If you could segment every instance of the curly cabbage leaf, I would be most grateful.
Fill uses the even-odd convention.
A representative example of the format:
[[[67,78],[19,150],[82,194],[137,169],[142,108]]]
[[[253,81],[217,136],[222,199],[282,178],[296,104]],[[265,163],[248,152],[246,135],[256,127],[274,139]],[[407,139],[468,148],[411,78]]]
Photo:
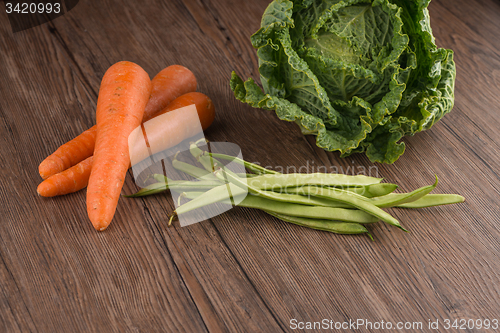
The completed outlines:
[[[327,151],[340,151],[342,156],[365,152],[372,162],[393,163],[404,153],[405,147],[400,138],[428,129],[453,108],[456,71],[452,50],[437,48],[431,29],[428,9],[429,0],[274,0],[267,8],[262,18],[261,27],[251,38],[252,45],[257,49],[262,90],[251,78],[245,82],[233,72],[230,84],[236,98],[257,108],[275,110],[280,119],[297,123],[303,134],[317,135],[316,144]]]

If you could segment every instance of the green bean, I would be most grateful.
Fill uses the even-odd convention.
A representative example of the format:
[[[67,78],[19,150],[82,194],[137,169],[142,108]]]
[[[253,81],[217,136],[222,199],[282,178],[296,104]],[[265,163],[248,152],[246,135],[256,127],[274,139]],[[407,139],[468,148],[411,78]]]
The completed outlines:
[[[154,174],[153,177],[156,180],[160,183],[165,183],[170,184],[173,186],[185,187],[184,186],[196,188],[210,189],[210,186],[215,187],[223,184],[214,176],[214,180],[203,180],[205,179],[189,181],[187,180],[175,181],[177,180],[172,180],[165,176],[160,174]]]
[[[211,157],[209,152],[203,151],[197,146],[197,143],[204,140],[205,139],[201,139],[194,143],[191,143],[190,147],[190,151],[191,153],[204,168],[206,171],[211,173],[215,171],[216,167],[217,168],[223,167],[223,164]]]
[[[259,165],[245,161],[237,157],[234,157],[229,155],[214,153],[209,153],[210,156],[234,162],[244,166],[251,171],[256,173],[257,174],[279,174],[279,172],[265,168],[264,168]]]
[[[270,191],[264,191],[246,184],[240,179],[230,174],[226,173],[224,169],[220,169],[215,175],[219,178],[224,177],[232,183],[240,187],[243,191],[247,191],[262,197],[276,202],[277,203],[288,203],[300,205],[301,207],[305,207],[309,206],[310,211],[311,210],[323,208],[339,209],[343,213],[348,213],[349,209],[339,208],[333,208],[326,206],[315,206],[316,203],[321,201],[313,198],[301,196],[278,193]],[[338,218],[339,220],[350,222],[350,218],[345,214],[344,214],[342,218]],[[386,219],[385,220],[389,221],[397,225],[397,221],[388,219],[384,214],[378,214]],[[350,210],[355,215],[362,215],[356,211]],[[365,218],[371,214],[368,211]],[[369,206],[369,204],[365,204],[364,206]],[[307,218],[306,216],[300,215]],[[379,208],[375,208],[375,210]]]
[[[331,187],[340,189],[361,195],[367,198],[371,198],[386,195],[391,193],[399,187],[395,184],[385,183],[379,184],[366,185],[344,186],[325,186],[325,188],[331,188]],[[288,187],[290,188],[285,188],[285,192],[297,193],[301,192],[305,195],[304,191],[300,191],[300,187]],[[309,185],[312,187],[314,185]]]
[[[198,157],[198,161],[205,169],[206,170],[212,173],[213,171],[214,173],[215,169],[221,166],[218,162],[210,157],[211,156],[206,155],[203,153]]]
[[[348,222],[367,223],[375,223],[378,219],[362,211],[318,206],[309,206],[285,202],[280,202],[252,195],[248,195],[241,201],[235,205],[260,209],[293,216],[305,217],[336,220]],[[230,198],[226,187],[229,186],[233,195],[232,199],[236,198],[239,199],[247,193],[245,190],[231,183],[229,183],[212,189],[190,201],[178,207],[175,212],[178,215],[221,201],[227,203]]]
[[[341,222],[328,220],[324,220],[305,218],[298,217],[280,214],[266,211],[269,214],[283,221],[310,228],[320,230],[331,232],[339,234],[358,234],[367,233],[372,240],[373,239],[367,229],[361,224],[355,223]]]
[[[206,152],[201,150],[198,146],[199,142],[203,141],[207,142],[204,138],[190,144],[190,152],[195,159],[202,165],[206,171],[211,173],[215,171],[215,168],[216,164],[221,164],[215,160],[211,158],[205,154]]]
[[[157,181],[161,183],[163,182],[164,183],[168,183],[170,181],[167,177],[162,174],[153,174],[152,177]]]
[[[389,224],[393,225],[406,231],[399,223],[396,219],[386,212],[367,201],[368,199],[360,195],[335,188],[311,187],[305,186],[303,187],[307,194],[327,199],[336,201],[353,206],[375,217],[380,219]],[[284,194],[260,190],[252,185],[246,184],[239,179],[229,174],[225,174],[226,177],[229,181],[244,189],[248,189],[248,192],[253,193],[268,199],[284,202],[289,202],[299,204],[309,204],[314,205],[314,199],[309,197]],[[215,173],[220,180],[220,173],[224,174],[225,170],[220,168],[220,172]]]
[[[182,192],[182,194],[181,192],[177,200],[177,207],[181,205],[181,199],[186,196],[186,192]]]
[[[199,141],[204,141],[204,139],[201,139],[194,143],[191,143],[190,148],[190,152],[205,169],[207,171],[211,173],[215,171],[215,169],[225,166],[222,163],[212,157],[210,153],[206,151],[202,151],[197,145]],[[227,172],[233,172],[231,171],[227,170],[229,171]]]
[[[184,162],[180,161],[175,158],[172,162],[172,166],[176,169],[185,173],[195,178],[199,179],[203,179],[208,180],[210,179],[214,180],[218,180],[216,178],[212,173],[205,170]]]
[[[335,206],[335,203],[331,200],[307,196],[284,193],[280,193],[271,191],[261,190],[246,183],[239,178],[227,173],[226,174],[226,169],[219,169],[215,174],[217,178],[221,179],[225,179],[232,183],[249,192],[263,197],[272,200],[283,202],[287,202],[304,205],[311,206],[319,206],[328,207]]]
[[[236,173],[237,176],[241,178],[250,178],[254,177],[259,176],[258,174],[254,174],[242,173]]]
[[[224,166],[220,162],[210,156],[208,152],[204,151],[203,151],[197,147],[196,143],[192,143],[190,147],[190,151],[191,153],[196,159],[204,168],[207,172],[212,173],[216,170],[215,169]]]
[[[260,209],[266,211],[285,215],[292,216],[316,219],[340,221],[352,223],[374,223],[378,221],[378,219],[362,211],[339,208],[324,207],[318,206],[309,206],[292,203],[275,201],[259,196],[251,195],[247,195],[237,206]]]
[[[224,168],[224,169],[228,175],[229,174],[236,178],[240,178],[237,174],[230,170],[226,167],[219,161],[210,156],[209,152],[205,152],[199,157],[198,161],[208,170],[214,170]],[[217,177],[221,182],[226,183],[228,182],[225,178]]]
[[[196,160],[203,152],[198,146],[198,143],[202,141],[207,142],[204,138],[202,138],[195,142],[191,142],[190,145],[190,152],[194,158],[195,156]]]
[[[328,202],[328,206],[331,207],[338,208],[355,209],[355,207],[349,204],[348,204],[333,200],[330,198],[325,198],[317,197],[313,195],[308,193],[304,189],[304,187],[294,187],[292,188],[287,188],[284,190],[285,194],[294,195],[299,195],[311,199],[311,202],[316,202],[317,198],[318,199],[322,200],[322,202]],[[316,188],[315,186],[311,186],[309,187]],[[278,193],[280,192],[276,192],[274,193]]]
[[[262,190],[272,190],[274,191],[289,187],[296,187],[306,185],[331,186],[348,186],[365,185],[378,184],[382,179],[364,176],[353,176],[338,174],[323,174],[319,173],[305,174],[294,173],[290,174],[277,174],[271,175],[267,174],[254,177],[249,181],[253,186]]]
[[[183,198],[185,198],[191,200],[195,199],[200,196],[204,194],[206,192],[194,191],[187,191],[189,192],[185,192],[181,193]]]
[[[233,161],[254,170],[258,173],[262,173],[261,177],[270,177],[271,179],[266,178],[252,177],[259,183],[263,183],[261,189],[270,189],[265,186],[278,186],[282,185],[285,187],[303,185],[316,185],[329,186],[336,185],[340,186],[377,184],[381,182],[382,178],[377,178],[360,175],[354,176],[338,174],[325,174],[321,173],[305,174],[300,174],[296,173],[284,175],[272,170],[267,169],[257,165],[229,155],[205,152],[198,148],[197,144],[204,139],[200,139],[195,143],[191,143],[191,153],[199,162],[203,164],[206,170],[212,172],[218,166],[222,167],[224,165],[212,157],[216,157],[227,160]],[[207,155],[211,156],[210,165],[207,161],[208,159],[204,158],[202,163],[202,157]],[[274,180],[274,184],[268,184],[267,180]],[[276,178],[271,178],[276,175]]]
[[[436,182],[432,185],[422,187],[409,193],[393,193],[380,197],[376,197],[366,200],[376,206],[380,208],[396,207],[408,203],[419,200],[423,197],[428,196],[431,191],[437,186],[438,181],[436,176]],[[300,189],[287,189],[288,192],[297,193],[301,191]],[[313,188],[319,188],[317,187],[310,187]],[[314,195],[312,192],[309,194]],[[428,203],[427,199],[425,202]]]
[[[405,231],[406,231],[395,218],[370,202],[369,199],[355,193],[349,192],[335,188],[304,186],[302,189],[306,194],[336,201],[353,206],[373,216],[378,218],[391,225],[393,225]]]
[[[372,238],[367,229],[363,226],[361,224],[349,222],[342,222],[329,220],[313,219],[302,217],[293,216],[281,214],[269,211],[265,212],[280,219],[287,222],[292,223],[306,227],[319,230],[327,231],[340,234],[358,234],[367,233]],[[181,197],[188,199],[194,199],[199,196],[204,194],[204,192],[192,192],[183,192]]]
[[[164,178],[158,183],[152,184],[145,187],[140,190],[134,194],[130,195],[124,195],[124,197],[131,198],[146,196],[155,194],[160,193],[169,189],[173,190],[177,192],[184,190],[203,189],[208,190],[216,186],[220,185],[220,182],[208,181],[174,181],[169,179],[163,175],[155,175],[158,181],[160,177]]]
[[[351,205],[332,200],[328,198],[323,198],[307,195],[294,194],[286,193],[279,193],[270,191],[260,190],[259,191],[249,190],[250,193],[253,193],[269,199],[277,201],[288,202],[306,205],[311,206],[321,206],[326,207],[339,208],[354,209],[355,207]]]
[[[436,179],[434,184],[428,186],[422,187],[409,193],[400,193],[387,195],[382,197],[378,197],[370,199],[373,204],[377,206],[382,208],[387,207],[392,207],[411,202],[416,201],[425,196],[429,193],[436,187],[438,183],[438,178],[436,174]]]
[[[408,203],[400,204],[395,207],[408,208],[422,208],[435,206],[452,204],[464,202],[465,198],[462,196],[454,194],[428,194],[415,201]]]
[[[306,197],[298,195],[279,193],[279,197],[272,195],[275,194],[271,192],[269,197],[267,197],[269,199],[283,202],[287,202],[306,205],[307,206],[318,206],[336,208],[340,208],[353,209],[354,207],[350,205],[343,204],[335,201],[321,198],[313,197]],[[194,199],[199,196],[205,192],[193,191],[188,192],[183,192],[184,198],[189,199]],[[265,194],[263,197],[266,197]]]
[[[224,154],[214,153],[209,153],[210,156],[234,162],[244,166],[253,172],[260,174],[277,174],[278,172],[264,168],[256,164],[245,161],[237,157],[232,156]],[[203,141],[208,142],[204,139],[201,139],[193,143],[191,143],[190,148],[192,155],[196,158],[201,155],[202,151],[198,147],[199,142]]]
[[[437,175],[434,184],[422,187],[409,193],[391,193],[398,188],[395,184],[381,183],[382,179],[373,177],[315,173],[311,174],[282,174],[229,155],[212,153],[202,150],[197,146],[203,139],[190,144],[190,152],[205,169],[180,161],[175,157],[172,163],[174,168],[200,180],[198,181],[173,181],[162,175],[153,174],[158,183],[150,185],[127,197],[138,197],[158,193],[169,189],[180,193],[176,209],[170,219],[169,226],[174,216],[217,203],[222,203],[258,209],[287,222],[315,229],[344,234],[359,234],[366,233],[371,237],[368,231],[362,224],[373,223],[380,220],[405,230],[394,217],[381,209],[387,207],[418,208],[463,202],[463,196],[442,194],[438,195],[429,194],[438,184]],[[215,158],[231,161],[242,165],[255,174],[234,173]],[[183,198],[191,200],[180,205]]]
[[[247,192],[234,184],[228,183],[213,188],[207,191],[201,195],[190,201],[178,207],[175,211],[176,214],[181,214],[212,204],[225,200],[231,200],[235,197],[248,194]]]
[[[375,184],[362,186],[346,187],[340,187],[340,188],[350,192],[356,193],[368,198],[383,196],[391,193],[399,187],[395,184],[385,183],[380,184]]]

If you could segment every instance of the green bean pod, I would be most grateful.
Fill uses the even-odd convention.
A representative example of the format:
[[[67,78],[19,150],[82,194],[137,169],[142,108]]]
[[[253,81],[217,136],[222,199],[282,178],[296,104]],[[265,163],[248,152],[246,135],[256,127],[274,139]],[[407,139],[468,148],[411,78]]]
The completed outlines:
[[[298,225],[314,229],[326,231],[339,234],[357,234],[368,233],[369,237],[372,238],[367,229],[362,225],[357,223],[347,222],[343,222],[328,220],[313,219],[309,218],[286,215],[273,212],[269,211],[265,211],[265,212],[286,222],[292,223]],[[199,196],[204,194],[204,192],[196,192],[192,191],[190,192],[183,192],[181,196],[187,199],[194,199]],[[247,207],[251,206],[247,202]],[[243,202],[243,205],[238,205],[241,206],[246,205]]]
[[[201,208],[205,206],[226,200],[232,200],[236,197],[239,197],[248,193],[239,187],[231,183],[227,183],[213,188],[207,191],[201,195],[190,201],[178,207],[174,212],[178,215],[186,213],[195,209]]]
[[[188,187],[197,188],[210,189],[210,186],[213,187],[219,186],[223,184],[214,176],[214,180],[210,179],[207,180],[203,179],[190,181],[188,180],[173,180],[161,174],[154,174],[152,177],[160,183],[164,183],[169,184],[172,186],[177,186],[182,187],[186,186]]]
[[[237,157],[224,154],[216,153],[208,153],[210,157],[214,157],[234,162],[244,166],[251,171],[257,174],[278,174],[278,172],[264,168],[256,164],[245,161]],[[203,152],[198,146],[199,142],[203,141],[204,142],[208,142],[204,139],[201,139],[196,142],[190,144],[190,148],[191,154],[197,159]]]
[[[434,190],[438,183],[438,178],[436,174],[435,183],[431,185],[422,187],[411,192],[407,193],[400,193],[387,195],[382,197],[378,197],[370,199],[372,204],[382,208],[387,207],[392,207],[412,202],[416,201],[423,197],[427,195],[433,190]]]
[[[215,170],[224,166],[222,163],[212,157],[209,152],[205,151],[202,151],[197,145],[198,142],[203,141],[203,139],[201,139],[194,143],[191,143],[190,147],[190,151],[191,153],[204,168],[206,171],[211,173],[215,171]]]
[[[155,194],[160,193],[169,189],[174,190],[177,192],[181,191],[192,190],[209,190],[216,186],[220,185],[220,182],[206,181],[192,181],[194,182],[186,181],[178,181],[168,180],[167,182],[163,181],[164,182],[155,183],[143,188],[134,194],[130,195],[124,195],[124,197],[131,198],[146,196]]]
[[[259,165],[245,161],[237,157],[234,157],[229,155],[214,153],[209,153],[210,156],[234,162],[244,166],[251,171],[255,173],[260,175],[263,174],[280,174],[279,172],[272,170],[264,168]]]
[[[399,187],[395,184],[385,183],[381,183],[379,184],[366,185],[344,186],[325,186],[325,188],[337,188],[345,191],[350,192],[369,198],[377,197],[387,195],[391,193]],[[285,193],[292,193],[296,194],[307,195],[300,187],[289,187],[284,189]],[[315,185],[307,185],[313,187],[318,187]]]
[[[306,194],[332,200],[338,201],[345,204],[350,205],[376,217],[391,225],[395,226],[407,232],[407,230],[402,227],[397,219],[396,219],[389,214],[373,204],[368,200],[371,200],[358,194],[334,188],[304,186],[302,189]]]
[[[253,195],[247,195],[237,206],[260,209],[266,211],[291,216],[315,219],[338,221],[353,223],[359,223],[363,224],[368,223],[374,223],[378,221],[378,218],[359,210],[355,210],[340,208],[336,208],[316,206],[309,206],[292,203],[276,201]]]
[[[339,205],[334,201],[330,199],[319,198],[312,196],[308,196],[284,193],[280,193],[271,191],[261,190],[250,185],[249,185],[237,177],[228,173],[226,169],[220,169],[215,173],[216,177],[222,180],[226,180],[253,194],[272,200],[276,201],[293,203],[298,204],[309,206],[317,206],[339,208],[353,208],[353,205]]]
[[[203,142],[202,141],[206,143],[207,141],[203,138],[204,139],[199,139],[198,141],[190,143],[190,151],[191,155],[197,159],[203,152],[198,146],[199,142]]]
[[[361,186],[348,187],[350,186],[340,187],[341,189],[361,195],[368,198],[383,196],[391,193],[397,189],[399,185],[388,183],[379,183],[381,184],[376,184]]]
[[[358,186],[376,184],[380,183],[382,179],[360,175],[358,176],[352,176],[340,174],[327,174],[317,173],[305,174],[293,173],[291,174],[267,174],[254,177],[248,182],[254,187],[263,190],[282,191],[282,189],[290,187],[298,187],[306,185],[327,186]]]
[[[183,198],[190,200],[196,199],[198,197],[204,194],[206,192],[196,191],[186,191],[188,192],[183,192],[181,193]]]
[[[210,172],[204,169],[199,168],[188,163],[183,162],[178,160],[175,157],[172,162],[172,166],[176,169],[185,173],[197,179],[203,179],[207,180],[211,179],[213,180],[217,180],[217,178]]]
[[[359,209],[389,224],[393,225],[406,231],[399,223],[396,219],[386,212],[370,203],[367,198],[360,195],[335,188],[313,187],[304,186],[303,188],[306,193],[310,195],[343,203]],[[243,183],[241,180],[229,174],[226,174],[224,169],[220,169],[215,175],[220,179],[220,174],[223,174],[232,183],[242,188],[247,189],[251,193],[256,194],[265,198],[282,202],[289,202],[299,204],[305,204],[301,201],[309,202],[313,200],[310,197],[290,195],[261,190],[251,185]]]
[[[294,216],[350,222],[363,223],[373,223],[378,221],[378,219],[364,212],[357,210],[316,206],[309,206],[286,202],[276,201],[253,195],[247,195],[243,200],[235,205],[270,211],[277,213]],[[240,199],[248,193],[243,189],[231,183],[229,183],[212,189],[206,192],[192,200],[178,207],[174,212],[179,215],[217,202],[222,202],[229,203],[230,198],[227,188],[228,185],[233,196],[231,199],[237,198]]]
[[[360,234],[367,233],[372,240],[373,239],[367,229],[361,224],[356,223],[340,222],[335,221],[314,219],[291,216],[267,211],[265,212],[277,218],[286,222],[295,224],[301,226],[318,230],[326,231],[339,234]]]
[[[242,173],[236,173],[237,176],[241,178],[250,178],[258,176],[258,174],[254,174]]]
[[[203,139],[190,144],[190,152],[205,169],[180,161],[175,157],[172,163],[174,168],[199,180],[197,181],[175,181],[158,174],[152,175],[159,183],[150,185],[127,197],[139,197],[159,193],[168,189],[179,192],[178,206],[170,220],[177,214],[183,214],[218,202],[261,210],[284,221],[311,228],[342,234],[359,234],[366,233],[371,237],[368,231],[362,224],[373,223],[380,220],[405,230],[396,219],[381,209],[386,207],[419,208],[464,202],[465,198],[459,195],[447,194],[429,194],[438,184],[437,175],[434,184],[422,187],[409,193],[391,193],[398,188],[395,184],[381,183],[382,179],[360,175],[326,174],[319,173],[307,174],[282,174],[245,161],[237,157],[203,151],[197,146]],[[256,174],[236,173],[228,169],[217,158],[242,165]],[[181,205],[180,202],[183,198],[191,200]]]
[[[457,203],[461,203],[465,201],[465,198],[462,196],[454,194],[428,194],[415,201],[403,204],[399,204],[395,207],[406,208],[423,208],[435,206],[453,204]]]

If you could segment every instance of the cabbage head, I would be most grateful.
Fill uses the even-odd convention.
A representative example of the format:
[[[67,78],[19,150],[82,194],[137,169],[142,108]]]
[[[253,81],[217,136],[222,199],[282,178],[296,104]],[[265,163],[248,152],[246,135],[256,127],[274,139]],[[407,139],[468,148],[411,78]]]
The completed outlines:
[[[257,49],[262,90],[251,78],[245,82],[233,72],[231,80],[231,87],[237,99],[257,108],[275,110],[280,119],[297,123],[303,133],[316,135],[316,144],[327,151],[340,151],[342,157],[363,151],[372,162],[393,163],[404,153],[405,146],[401,138],[428,129],[452,109],[454,102],[454,86],[456,71],[452,50],[437,48],[430,25],[428,8],[429,0],[274,0],[268,7],[263,15],[260,28],[251,38],[252,45]]]

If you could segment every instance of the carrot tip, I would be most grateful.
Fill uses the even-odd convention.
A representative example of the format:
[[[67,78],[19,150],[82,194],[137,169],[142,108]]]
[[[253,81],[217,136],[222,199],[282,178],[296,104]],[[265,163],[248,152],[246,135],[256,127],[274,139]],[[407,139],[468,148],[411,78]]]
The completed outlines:
[[[39,172],[40,177],[44,180],[48,178],[49,177],[51,176],[49,175],[47,175],[47,174],[43,172]]]
[[[109,223],[107,223],[103,221],[104,222],[93,224],[94,228],[98,231],[102,231],[106,230],[109,225]]]
[[[50,189],[47,188],[47,185],[44,180],[44,182],[40,183],[37,188],[37,193],[39,196],[46,197],[50,197]]]

